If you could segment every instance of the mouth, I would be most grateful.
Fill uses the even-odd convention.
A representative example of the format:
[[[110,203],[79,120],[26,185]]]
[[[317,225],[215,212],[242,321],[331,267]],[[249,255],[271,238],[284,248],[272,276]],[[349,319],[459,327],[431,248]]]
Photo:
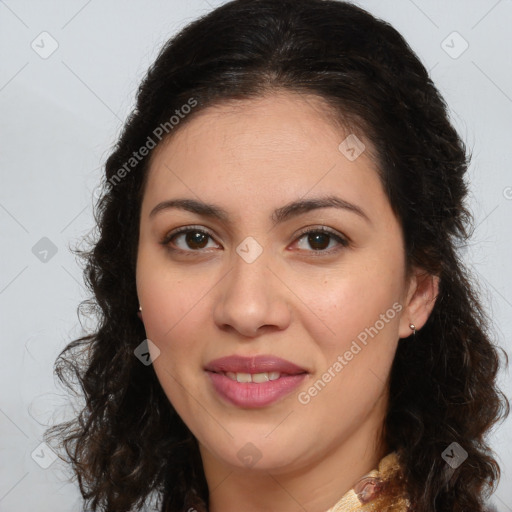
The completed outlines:
[[[274,371],[270,372],[263,372],[251,374],[252,373],[234,372],[211,372],[223,375],[230,379],[239,383],[262,383],[276,380],[282,377],[293,375],[301,375],[307,373],[306,371],[299,373],[291,374]]]
[[[309,372],[305,369],[289,361],[272,356],[258,356],[250,358],[235,355],[212,361],[204,368],[214,391],[223,401],[241,408],[253,409],[267,406],[274,403],[289,394],[305,380]]]
[[[276,377],[277,372],[281,375],[295,375],[303,373],[308,373],[306,369],[288,360],[276,356],[268,355],[261,355],[250,357],[236,355],[232,355],[210,361],[204,368],[207,371],[218,373],[224,373],[231,378],[234,373],[236,381],[243,382],[249,382],[246,380],[238,380],[238,378],[247,379],[247,375],[258,376],[257,378],[268,380],[276,380],[279,376]]]

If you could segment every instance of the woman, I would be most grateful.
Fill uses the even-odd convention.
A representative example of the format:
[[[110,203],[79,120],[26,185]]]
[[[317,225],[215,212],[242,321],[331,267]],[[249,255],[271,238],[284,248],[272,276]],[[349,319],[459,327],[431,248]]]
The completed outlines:
[[[482,511],[489,491],[497,482],[500,470],[485,440],[486,433],[509,409],[495,382],[500,360],[486,330],[487,320],[456,248],[468,238],[470,216],[465,207],[467,158],[463,143],[448,120],[446,106],[417,57],[393,28],[352,4],[325,0],[233,0],[193,23],[166,44],[139,89],[136,107],[106,165],[105,191],[97,206],[98,238],[87,257],[86,276],[95,297],[89,301],[100,317],[97,331],[69,345],[56,363],[59,377],[74,369],[87,402],[78,420],[51,430],[62,437],[85,499],[93,510],[122,511],[136,509],[156,495],[161,511],[367,511]]]

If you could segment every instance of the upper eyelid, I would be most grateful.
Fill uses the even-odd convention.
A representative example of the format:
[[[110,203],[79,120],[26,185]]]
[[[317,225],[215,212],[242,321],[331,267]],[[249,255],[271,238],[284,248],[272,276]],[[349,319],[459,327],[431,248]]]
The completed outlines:
[[[172,230],[165,234],[162,238],[162,243],[169,242],[171,238],[175,237],[175,236],[184,234],[190,231],[198,231],[203,232],[209,236],[216,241],[215,235],[211,231],[204,227],[199,225],[186,225],[188,226],[183,226]]]
[[[312,225],[301,229],[299,232],[294,235],[294,242],[306,235],[312,232],[321,232],[338,238],[347,243],[341,245],[347,245],[352,242],[349,237],[339,231],[324,225]],[[162,243],[169,243],[173,237],[184,234],[190,231],[200,231],[211,237],[216,243],[221,244],[216,240],[216,236],[207,228],[201,225],[187,225],[172,230],[163,237]],[[191,251],[195,253],[200,251]],[[328,251],[320,251],[324,253]]]
[[[311,232],[321,232],[335,236],[338,236],[343,239],[350,240],[346,235],[333,228],[327,226],[321,225],[312,225],[314,226],[309,226],[300,230],[295,236],[302,236]]]

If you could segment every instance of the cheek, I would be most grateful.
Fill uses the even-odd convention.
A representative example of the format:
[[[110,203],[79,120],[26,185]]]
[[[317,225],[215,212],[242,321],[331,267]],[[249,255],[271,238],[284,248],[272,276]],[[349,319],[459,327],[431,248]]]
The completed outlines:
[[[310,415],[325,424],[325,428],[339,429],[339,418],[343,418],[344,435],[363,421],[386,391],[386,383],[397,347],[399,318],[402,306],[398,300],[400,291],[392,274],[380,274],[378,281],[368,272],[344,278],[325,280],[316,295],[312,294],[307,299],[313,305],[316,316],[308,315],[306,327],[318,348],[317,373],[304,391],[298,398]]]
[[[159,355],[153,362],[153,367],[162,388],[173,407],[188,425],[193,424],[193,418],[202,414],[194,397],[201,396],[198,377],[202,359],[202,347],[209,334],[204,330],[205,306],[195,294],[177,293],[170,293],[166,285],[157,289],[153,287],[148,297],[147,306],[147,315],[143,318],[147,337],[158,347]]]
[[[175,338],[177,333],[196,329],[201,323],[198,313],[201,309],[201,302],[215,284],[215,276],[204,272],[194,272],[189,269],[182,270],[172,266],[160,255],[145,254],[141,251],[137,267],[137,291],[139,299],[143,307],[143,318],[148,338],[152,337],[159,343],[169,344]]]
[[[147,337],[160,349],[159,357],[155,360],[154,365],[159,376],[166,377],[161,374],[163,370],[182,381],[187,378],[192,368],[196,371],[200,363],[201,351],[200,353],[201,341],[207,339],[207,333],[202,331],[204,324],[204,317],[205,313],[202,309],[203,305],[194,300],[188,300],[181,295],[177,296],[173,294],[165,293],[160,296],[155,291],[151,300],[147,304],[147,311],[144,322]]]
[[[339,352],[350,345],[351,341],[359,339],[364,343],[365,335],[369,338],[368,329],[375,336],[392,340],[398,339],[398,319],[402,306],[399,302],[402,290],[400,286],[400,274],[399,269],[382,265],[378,267],[363,266],[346,269],[327,275],[321,280],[305,283],[297,293],[309,309],[316,314],[302,317],[308,321],[307,329],[318,343],[329,349]],[[375,328],[379,331],[376,335]]]

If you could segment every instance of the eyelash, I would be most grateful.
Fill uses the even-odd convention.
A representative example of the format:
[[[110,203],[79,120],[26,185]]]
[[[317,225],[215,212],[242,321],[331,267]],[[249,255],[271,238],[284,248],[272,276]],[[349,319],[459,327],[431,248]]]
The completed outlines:
[[[160,243],[172,252],[180,252],[184,254],[192,256],[196,253],[202,252],[202,250],[193,250],[195,249],[186,250],[174,248],[169,245],[172,240],[180,235],[189,233],[190,232],[204,234],[214,240],[214,236],[200,226],[187,226],[170,232],[164,236]],[[349,239],[328,228],[322,226],[320,227],[302,229],[297,236],[296,240],[299,240],[307,235],[320,233],[329,235],[333,239],[337,241],[341,247],[348,247],[350,243]],[[335,248],[314,250],[315,249],[307,250],[305,252],[310,252],[316,257],[327,255],[329,255],[342,249],[339,247],[335,247]]]

